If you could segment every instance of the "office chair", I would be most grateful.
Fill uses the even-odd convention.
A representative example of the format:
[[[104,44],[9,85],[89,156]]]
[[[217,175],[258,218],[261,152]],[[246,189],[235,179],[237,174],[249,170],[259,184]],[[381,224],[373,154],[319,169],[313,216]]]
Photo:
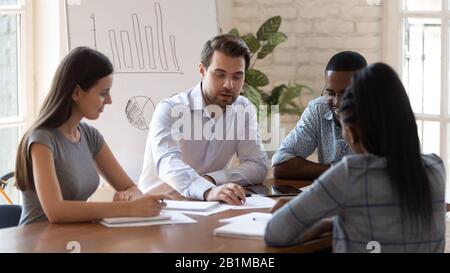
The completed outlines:
[[[10,184],[14,177],[14,172],[10,172],[0,177],[0,196],[1,194],[10,205],[0,205],[0,229],[3,228],[18,226],[20,220],[22,209],[21,205],[14,205],[10,199],[4,191],[9,182]]]
[[[22,206],[18,205],[0,205],[0,229],[5,228],[11,227],[18,226],[20,219],[22,210]]]
[[[5,192],[6,191],[4,191],[9,182],[7,182],[13,178],[14,178],[14,172],[11,172],[6,174],[1,177],[0,178],[0,195],[2,195],[5,200],[11,205],[13,204],[12,202]]]

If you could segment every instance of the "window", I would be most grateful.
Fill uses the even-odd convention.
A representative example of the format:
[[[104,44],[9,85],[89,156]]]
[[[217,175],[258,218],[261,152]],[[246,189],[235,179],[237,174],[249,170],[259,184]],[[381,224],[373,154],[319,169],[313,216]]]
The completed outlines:
[[[30,112],[31,99],[28,93],[33,92],[25,92],[27,84],[27,77],[31,74],[24,68],[32,66],[28,63],[25,67],[25,58],[28,54],[24,46],[26,37],[25,33],[26,25],[28,24],[26,20],[27,16],[26,10],[29,0],[0,0],[0,104],[0,175],[3,175],[14,170],[16,152],[19,139],[27,125]],[[13,187],[8,186],[6,190],[7,194],[15,203],[19,203],[18,192]],[[4,199],[0,196],[0,203],[5,203]]]
[[[384,60],[394,66],[400,74],[410,99],[412,107],[416,115],[417,122],[422,151],[426,153],[435,153],[443,159],[446,165],[447,174],[450,165],[450,146],[447,142],[450,136],[450,107],[449,84],[450,69],[449,64],[449,50],[450,0],[389,0],[383,2],[385,6],[385,19]],[[450,184],[450,177],[447,175],[447,189]],[[447,191],[447,201],[450,201],[450,190]]]

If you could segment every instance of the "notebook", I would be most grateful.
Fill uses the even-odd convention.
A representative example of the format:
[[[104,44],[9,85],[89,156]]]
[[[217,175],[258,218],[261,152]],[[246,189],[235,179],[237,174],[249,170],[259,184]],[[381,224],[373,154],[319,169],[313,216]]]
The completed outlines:
[[[167,214],[166,214],[162,212],[158,216],[148,217],[124,217],[106,218],[102,219],[101,223],[104,224],[108,225],[127,224],[135,223],[148,222],[167,220],[171,218],[171,215]]]
[[[261,240],[264,238],[265,230],[268,221],[238,221],[220,227],[215,229],[213,234],[216,236],[229,237],[242,238],[253,239],[257,239]]]
[[[219,206],[219,202],[213,201],[206,202],[204,201],[181,201],[167,200],[163,200],[166,204],[165,210],[178,210],[199,211],[207,211],[218,206]]]

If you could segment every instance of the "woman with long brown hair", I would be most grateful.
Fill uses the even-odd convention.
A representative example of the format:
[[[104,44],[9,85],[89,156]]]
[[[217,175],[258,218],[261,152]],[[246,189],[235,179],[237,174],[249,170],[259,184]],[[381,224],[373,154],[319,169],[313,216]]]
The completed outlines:
[[[113,80],[113,67],[107,57],[97,51],[84,47],[80,47],[71,51],[60,64],[54,77],[51,89],[45,100],[37,120],[24,135],[20,143],[17,155],[15,174],[18,188],[23,192],[23,210],[20,223],[21,225],[48,220],[53,223],[79,222],[97,220],[108,217],[137,216],[157,216],[163,206],[162,199],[166,196],[160,195],[143,195],[119,164],[101,135],[95,128],[81,121],[83,118],[94,120],[99,117],[105,106],[112,103],[110,91]],[[113,202],[96,203],[86,201],[95,191],[99,184],[98,171],[116,191]]]

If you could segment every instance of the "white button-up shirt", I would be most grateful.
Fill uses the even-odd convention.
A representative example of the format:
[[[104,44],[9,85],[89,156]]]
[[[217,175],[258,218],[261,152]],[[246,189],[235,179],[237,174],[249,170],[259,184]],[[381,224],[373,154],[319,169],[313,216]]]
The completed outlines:
[[[162,183],[166,182],[184,196],[190,198],[203,200],[205,191],[215,186],[215,185],[201,176],[206,175],[211,176],[219,186],[230,182],[245,185],[262,183],[265,179],[267,172],[267,158],[262,145],[257,124],[255,109],[249,100],[241,96],[221,115],[217,115],[213,118],[205,105],[201,89],[201,82],[199,84],[185,93],[181,93],[171,98],[161,101],[156,108],[153,115],[147,140],[143,168],[139,181],[139,187],[143,192],[147,192]],[[239,159],[239,166],[230,168],[230,162],[234,155]],[[245,109],[249,112],[244,120],[239,117],[239,110]],[[179,109],[184,109],[181,115]]]

